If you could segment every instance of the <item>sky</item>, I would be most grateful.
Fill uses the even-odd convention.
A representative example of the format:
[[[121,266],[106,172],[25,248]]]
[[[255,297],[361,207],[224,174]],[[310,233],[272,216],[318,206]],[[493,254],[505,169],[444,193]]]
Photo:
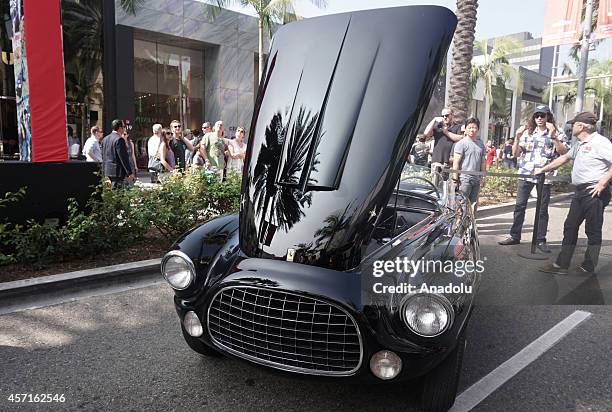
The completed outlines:
[[[541,37],[543,29],[545,8],[545,0],[479,0],[476,29],[476,39],[481,39],[500,36],[525,31],[531,32],[534,38]],[[455,11],[456,7],[456,0],[439,0],[435,1],[419,0],[328,0],[328,6],[324,9],[318,9],[307,0],[296,0],[296,7],[298,14],[307,17],[351,11],[412,5],[436,5],[443,6]],[[612,56],[612,39],[608,39],[598,46],[595,52],[590,52],[590,58],[595,58],[601,60]],[[253,9],[243,9],[238,6],[231,9],[244,13],[255,14]],[[561,56],[567,55],[570,46],[561,46]]]

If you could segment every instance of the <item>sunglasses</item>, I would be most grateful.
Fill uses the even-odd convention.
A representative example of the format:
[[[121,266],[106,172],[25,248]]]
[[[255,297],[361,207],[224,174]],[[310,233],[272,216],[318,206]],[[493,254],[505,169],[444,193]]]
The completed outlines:
[[[172,134],[173,133],[169,132],[164,133],[168,136],[172,136]]]
[[[442,114],[443,119],[444,118],[446,118],[452,115],[450,114]]]
[[[176,128],[180,128],[183,126],[179,125],[175,125],[173,126],[176,130]]]
[[[541,113],[538,113],[534,114],[534,119],[541,118],[545,118],[548,116],[545,114]]]

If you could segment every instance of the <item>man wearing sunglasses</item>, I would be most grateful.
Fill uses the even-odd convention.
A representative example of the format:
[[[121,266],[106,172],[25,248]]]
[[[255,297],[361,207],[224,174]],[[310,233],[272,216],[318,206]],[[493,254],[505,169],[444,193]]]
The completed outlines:
[[[575,187],[575,191],[566,220],[564,224],[562,247],[556,261],[539,269],[543,272],[563,275],[568,273],[568,269],[577,243],[580,226],[584,220],[588,243],[583,262],[576,268],[581,272],[594,274],[597,265],[602,243],[602,231],[604,216],[604,209],[609,203],[612,197],[610,185],[612,178],[612,144],[609,139],[596,132],[597,116],[590,112],[580,112],[569,122],[572,126],[572,135],[577,138],[568,152],[544,167],[535,170],[535,174],[545,173],[556,169],[573,159],[572,178],[572,183]]]
[[[566,142],[565,134],[556,127],[554,118],[548,106],[541,104],[536,107],[533,115],[529,121],[518,129],[512,151],[512,155],[518,159],[519,174],[533,175],[536,169],[544,167],[560,155],[567,153],[569,146]],[[531,191],[537,184],[537,178],[520,178],[518,181],[516,202],[513,219],[513,224],[510,230],[510,237],[497,243],[501,245],[512,245],[519,244],[528,201]],[[539,226],[537,230],[537,248],[544,253],[551,253],[546,243],[546,237],[549,217],[548,208],[552,183],[548,178],[552,173],[548,175],[542,190],[538,195],[541,199],[541,204],[539,220]]]
[[[432,153],[432,173],[439,171],[446,166],[450,166],[450,159],[452,150],[454,143],[460,141],[464,136],[461,130],[461,125],[453,121],[453,110],[449,108],[444,108],[441,112],[441,116],[431,120],[424,130],[424,135],[429,139],[432,135],[434,139],[434,145]],[[433,175],[434,185],[438,180],[438,175]]]
[[[170,145],[174,153],[175,157],[176,168],[184,172],[186,165],[185,152],[186,150],[193,151],[194,147],[192,144],[183,133],[182,127],[181,123],[177,120],[173,120],[170,125],[171,131],[173,134],[173,138],[170,143]]]

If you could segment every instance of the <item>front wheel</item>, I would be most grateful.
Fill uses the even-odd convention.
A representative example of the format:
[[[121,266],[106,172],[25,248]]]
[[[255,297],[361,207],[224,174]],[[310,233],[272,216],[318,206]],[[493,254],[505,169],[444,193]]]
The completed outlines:
[[[454,403],[457,393],[459,379],[463,360],[463,356],[466,343],[466,331],[464,330],[461,334],[455,347],[451,353],[433,370],[426,375],[423,379],[421,397],[421,406],[424,410],[431,411],[448,411]]]
[[[188,334],[181,323],[181,328],[183,336],[186,342],[190,348],[201,355],[206,356],[221,357],[222,355],[218,352],[208,346],[196,338]]]

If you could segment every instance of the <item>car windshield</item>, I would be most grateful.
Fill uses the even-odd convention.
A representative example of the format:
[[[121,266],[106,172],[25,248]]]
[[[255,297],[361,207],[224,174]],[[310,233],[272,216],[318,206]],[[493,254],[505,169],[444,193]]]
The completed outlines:
[[[417,195],[429,198],[438,203],[440,207],[447,205],[449,198],[449,179],[444,177],[442,173],[436,172],[432,173],[430,168],[422,166],[406,163],[402,172],[400,180],[400,190],[405,190]]]

